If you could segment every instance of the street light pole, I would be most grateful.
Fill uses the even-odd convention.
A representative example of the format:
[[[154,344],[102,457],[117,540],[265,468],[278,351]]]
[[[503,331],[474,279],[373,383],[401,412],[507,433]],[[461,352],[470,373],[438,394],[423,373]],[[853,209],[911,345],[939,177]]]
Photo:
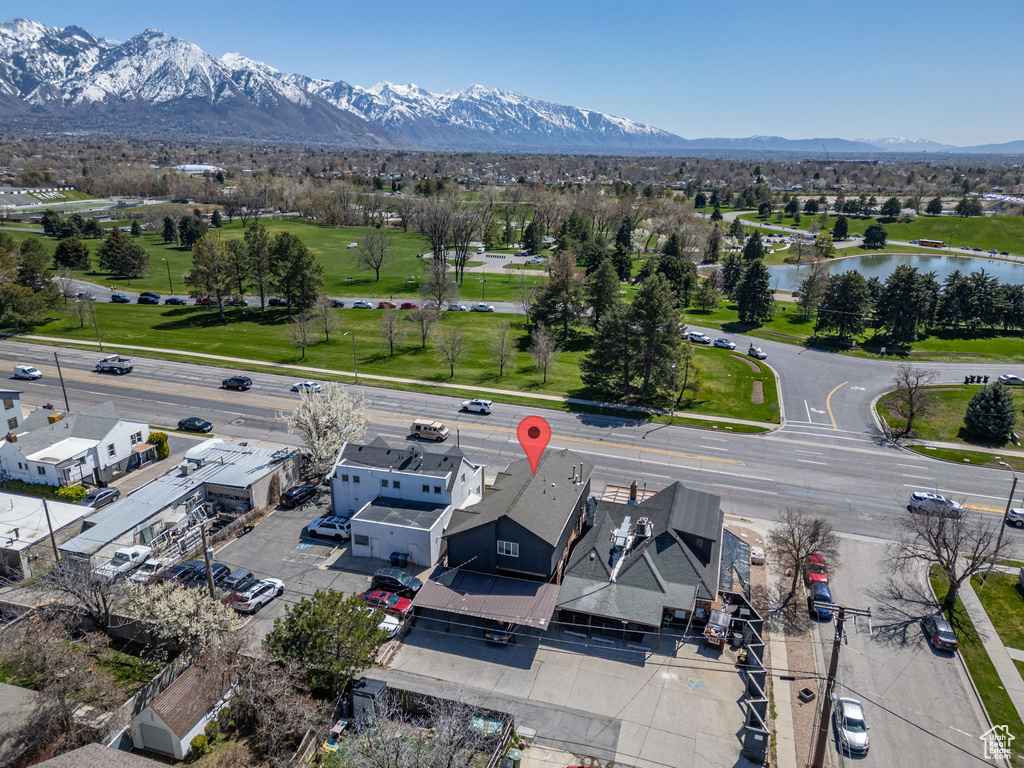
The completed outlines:
[[[993,555],[998,558],[1001,547],[1004,531],[1006,527],[1006,517],[1009,513],[1011,508],[1018,480],[1015,470],[1009,463],[997,458],[997,463],[1000,465],[1010,469],[1013,474],[1013,479],[1010,494],[1007,502],[1005,514],[1000,526],[996,544]],[[982,580],[982,587],[986,583],[987,579],[994,567],[995,563],[994,558]]]
[[[356,352],[356,342],[354,332],[345,332],[343,336],[352,336],[353,359],[354,373],[355,383],[358,384],[358,366]]]
[[[100,333],[96,319],[94,306],[94,302],[90,300],[89,302],[89,306],[91,313],[93,324],[96,331],[98,345],[101,352],[103,351],[103,346]]]
[[[670,416],[670,425],[674,424],[674,413],[676,401],[677,375],[678,370],[677,368],[677,364],[672,364],[671,368],[673,377],[672,396]]]
[[[169,263],[166,258],[160,259],[165,263],[169,284],[170,293],[174,294],[173,288],[173,284],[170,271]]]

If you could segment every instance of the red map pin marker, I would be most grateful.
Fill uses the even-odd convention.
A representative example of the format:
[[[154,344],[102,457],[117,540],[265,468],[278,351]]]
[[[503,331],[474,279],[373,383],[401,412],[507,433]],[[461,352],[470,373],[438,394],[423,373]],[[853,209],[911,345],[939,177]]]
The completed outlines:
[[[543,452],[548,444],[551,436],[551,426],[544,418],[534,415],[522,419],[517,428],[517,437],[530,463],[532,473],[535,475]]]

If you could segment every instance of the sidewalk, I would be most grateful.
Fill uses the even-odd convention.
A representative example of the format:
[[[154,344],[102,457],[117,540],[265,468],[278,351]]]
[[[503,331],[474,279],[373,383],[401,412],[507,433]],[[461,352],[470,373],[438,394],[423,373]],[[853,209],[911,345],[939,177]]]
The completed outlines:
[[[959,595],[968,614],[999,676],[1002,686],[1006,691],[1019,715],[1024,719],[1024,682],[1008,650],[1001,640],[972,586],[970,580],[965,580],[961,586]]]
[[[405,384],[473,393],[510,396],[552,402],[610,408],[641,413],[667,415],[667,410],[601,402],[591,400],[476,386],[404,378],[374,374],[359,373],[358,378],[376,381]],[[254,365],[283,370],[335,376],[357,376],[354,372],[225,356],[196,352],[136,345],[106,343],[106,350],[132,350],[176,355],[223,363]],[[710,416],[680,411],[675,414],[679,419],[691,419],[708,422],[760,427],[773,432],[782,425],[720,416]],[[33,335],[11,335],[6,338],[31,342],[41,341],[97,348],[98,342]]]
[[[952,442],[934,441],[912,440],[913,444],[930,447],[966,451],[979,452],[993,455],[1001,457],[1009,455],[1024,458],[1024,446],[1019,449],[1013,448],[991,448]]]

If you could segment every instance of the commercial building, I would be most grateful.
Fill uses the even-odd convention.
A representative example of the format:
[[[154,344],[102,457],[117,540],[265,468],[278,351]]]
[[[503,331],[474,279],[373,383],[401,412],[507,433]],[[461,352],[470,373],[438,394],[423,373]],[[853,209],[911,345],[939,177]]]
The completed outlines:
[[[59,545],[81,533],[88,517],[97,511],[90,507],[56,501],[44,501],[39,498],[0,492],[0,574],[16,579],[28,578],[54,564],[54,542]]]

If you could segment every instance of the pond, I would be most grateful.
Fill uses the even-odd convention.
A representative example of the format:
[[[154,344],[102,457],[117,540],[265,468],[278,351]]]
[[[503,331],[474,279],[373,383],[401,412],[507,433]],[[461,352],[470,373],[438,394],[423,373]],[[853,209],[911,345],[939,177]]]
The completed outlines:
[[[923,273],[934,271],[940,283],[956,269],[966,275],[984,269],[986,273],[997,278],[1001,284],[1024,284],[1024,264],[955,255],[905,254],[874,254],[838,259],[829,263],[830,274],[839,274],[857,270],[867,279],[877,277],[883,281],[899,266],[906,265],[918,268]],[[808,272],[808,265],[780,265],[767,267],[772,276],[772,287],[778,290],[795,291]]]

